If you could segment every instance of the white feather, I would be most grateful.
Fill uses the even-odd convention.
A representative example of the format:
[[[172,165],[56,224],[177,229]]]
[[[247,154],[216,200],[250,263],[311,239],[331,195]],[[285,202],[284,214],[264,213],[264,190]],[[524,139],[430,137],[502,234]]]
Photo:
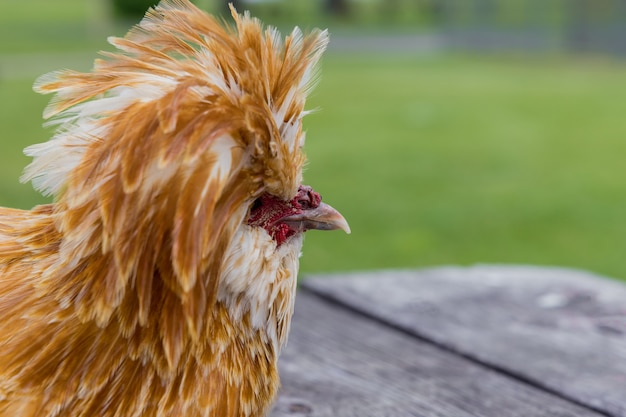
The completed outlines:
[[[294,303],[300,252],[304,238],[301,234],[293,236],[277,248],[275,242],[264,229],[241,225],[237,231],[226,253],[223,272],[218,289],[218,300],[226,305],[232,318],[238,321],[248,312],[254,329],[264,329],[271,341],[279,351],[286,341],[290,319]]]

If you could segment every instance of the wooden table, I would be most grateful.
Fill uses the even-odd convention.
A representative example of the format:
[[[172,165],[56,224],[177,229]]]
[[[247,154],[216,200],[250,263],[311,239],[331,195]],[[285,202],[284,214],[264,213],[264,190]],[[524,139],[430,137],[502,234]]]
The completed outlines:
[[[271,416],[394,417],[409,416],[432,417],[540,417],[626,417],[626,285],[584,272],[566,269],[513,266],[478,266],[468,268],[447,267],[414,271],[386,271],[305,277],[299,294],[289,342],[280,359],[283,388]]]

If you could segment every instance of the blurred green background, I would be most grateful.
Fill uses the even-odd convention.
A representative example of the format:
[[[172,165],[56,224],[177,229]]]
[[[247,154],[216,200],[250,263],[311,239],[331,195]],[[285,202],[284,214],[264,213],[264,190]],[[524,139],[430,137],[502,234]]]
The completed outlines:
[[[302,272],[416,267],[447,264],[510,263],[571,266],[626,280],[626,180],[624,158],[626,149],[626,63],[623,58],[626,29],[626,6],[619,0],[392,0],[255,0],[236,5],[285,30],[295,25],[331,27],[331,46],[323,62],[321,82],[309,101],[309,107],[322,110],[306,118],[308,166],[305,179],[348,218],[354,234],[309,233],[302,263]],[[98,49],[112,49],[105,43],[106,35],[121,35],[140,18],[116,13],[108,0],[0,0],[0,205],[27,208],[46,200],[17,180],[28,159],[20,152],[25,146],[46,140],[51,134],[41,127],[41,113],[49,98],[36,95],[30,88],[37,75],[59,68],[89,69]],[[226,2],[198,0],[200,7],[221,14]]]

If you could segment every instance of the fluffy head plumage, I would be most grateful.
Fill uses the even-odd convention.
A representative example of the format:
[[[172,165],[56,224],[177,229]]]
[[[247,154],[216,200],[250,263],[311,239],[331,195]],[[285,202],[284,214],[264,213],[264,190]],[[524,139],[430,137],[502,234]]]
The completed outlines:
[[[209,253],[213,260],[225,247],[246,212],[237,209],[265,192],[287,200],[294,196],[301,181],[304,159],[302,121],[304,100],[314,80],[316,64],[327,43],[327,32],[318,30],[305,37],[297,28],[283,41],[275,28],[264,29],[257,19],[233,12],[236,28],[226,27],[185,0],[165,0],[123,38],[109,39],[119,52],[105,54],[105,59],[97,61],[91,73],[66,71],[49,74],[38,80],[34,89],[43,93],[57,93],[43,115],[59,128],[51,141],[27,148],[26,153],[35,158],[22,179],[31,180],[44,194],[53,194],[66,213],[60,225],[61,230],[79,238],[81,242],[65,242],[66,250],[73,253],[80,244],[81,257],[87,254],[90,231],[104,236],[102,252],[113,252],[120,280],[124,282],[137,271],[142,245],[147,241],[162,241],[164,231],[154,228],[155,222],[172,224],[172,257],[179,292],[187,292],[194,286],[200,273],[208,268],[203,262]]]
[[[123,38],[109,38],[119,52],[104,52],[105,59],[96,61],[94,70],[89,73],[62,71],[43,76],[35,84],[36,92],[56,94],[43,115],[60,128],[49,143],[29,147],[26,152],[36,158],[26,171],[24,180],[33,180],[36,187],[46,194],[58,194],[65,188],[80,193],[93,184],[72,184],[73,178],[85,173],[86,155],[95,148],[109,149],[122,155],[109,155],[106,161],[99,159],[91,162],[92,169],[117,156],[124,162],[120,175],[125,190],[132,192],[149,177],[151,164],[157,163],[160,170],[176,162],[190,167],[208,152],[218,137],[231,136],[236,147],[247,151],[243,162],[261,161],[255,173],[270,191],[286,198],[295,194],[301,171],[303,135],[301,129],[304,100],[315,79],[316,65],[328,41],[327,32],[317,30],[305,37],[297,27],[284,41],[275,28],[263,29],[261,22],[245,13],[242,17],[233,11],[236,28],[226,27],[185,0],[166,0],[147,13],[145,18]]]

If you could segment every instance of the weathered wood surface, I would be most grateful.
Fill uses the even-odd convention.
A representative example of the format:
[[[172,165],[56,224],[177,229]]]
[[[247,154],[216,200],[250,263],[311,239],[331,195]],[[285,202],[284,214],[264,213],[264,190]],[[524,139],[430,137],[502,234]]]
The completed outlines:
[[[282,383],[281,393],[271,417],[400,417],[409,416],[432,417],[598,417],[602,415],[514,379],[455,354],[441,350],[436,346],[339,306],[334,305],[306,292],[301,292],[298,296],[290,340],[280,360]]]
[[[304,289],[386,325],[492,369],[501,374],[612,417],[626,417],[626,288],[623,284],[580,271],[555,268],[500,266],[478,266],[469,268],[448,267],[417,271],[388,271],[308,278],[303,285]],[[420,367],[418,363],[413,372],[419,376]]]

